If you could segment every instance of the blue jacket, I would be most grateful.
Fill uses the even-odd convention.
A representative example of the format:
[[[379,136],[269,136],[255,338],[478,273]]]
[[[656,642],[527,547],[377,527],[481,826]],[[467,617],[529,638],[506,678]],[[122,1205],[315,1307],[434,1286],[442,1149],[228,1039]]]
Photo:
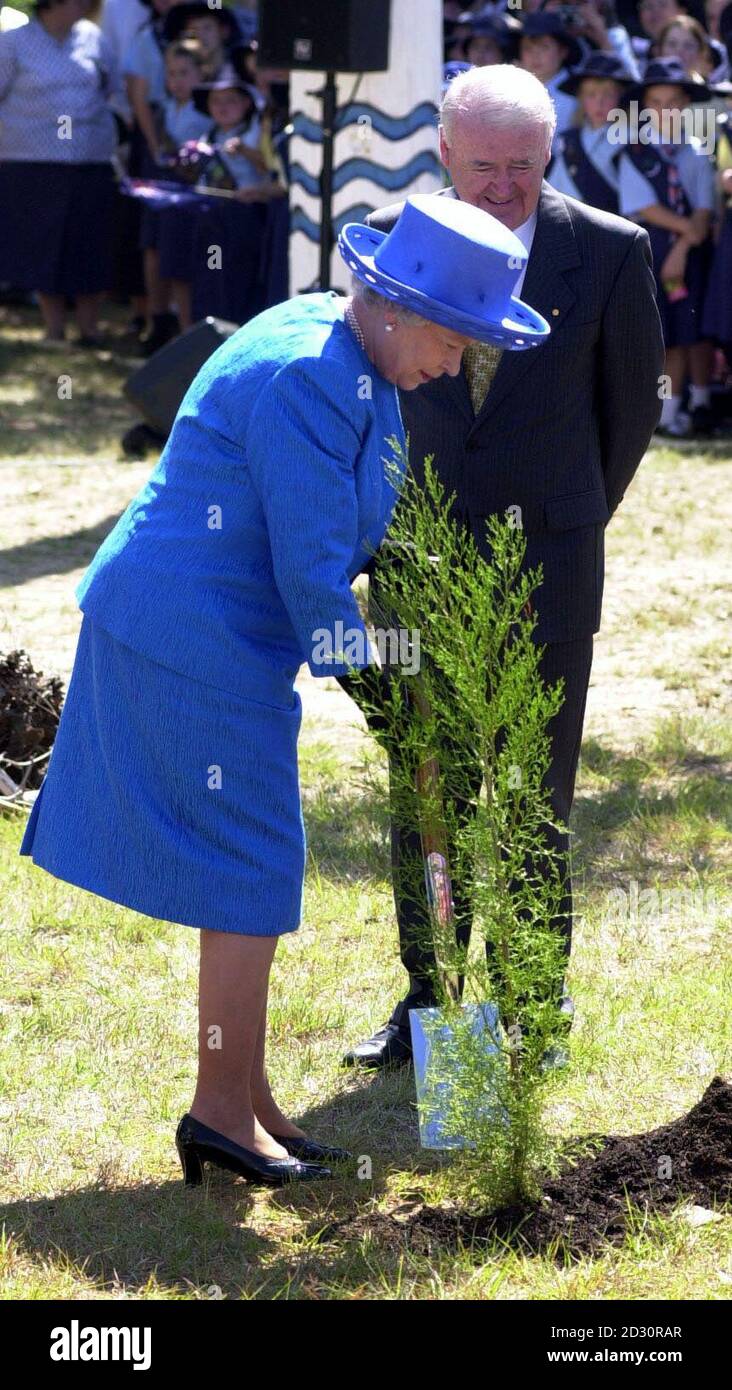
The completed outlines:
[[[223,690],[268,703],[292,706],[292,683],[303,660],[315,676],[343,674],[347,667],[335,660],[324,665],[315,635],[320,628],[337,633],[365,632],[350,585],[383,539],[397,496],[399,466],[385,440],[394,436],[405,445],[397,389],[378,374],[343,320],[343,299],[331,292],[302,295],[268,310],[240,329],[208,359],[187,392],[157,466],[101,546],[75,592],[81,609],[119,640],[153,660]]]

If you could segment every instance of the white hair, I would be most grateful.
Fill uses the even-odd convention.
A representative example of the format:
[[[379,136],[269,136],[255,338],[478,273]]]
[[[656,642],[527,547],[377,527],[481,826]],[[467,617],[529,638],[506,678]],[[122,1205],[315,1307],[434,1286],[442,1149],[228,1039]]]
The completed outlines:
[[[557,116],[550,94],[544,85],[532,74],[511,64],[496,64],[473,68],[457,76],[448,87],[440,107],[440,124],[449,145],[454,133],[456,118],[462,115],[476,116],[485,121],[487,127],[507,129],[525,123],[534,123],[544,128],[548,147],[556,131]]]
[[[365,284],[352,272],[351,281],[351,295],[371,308],[376,308],[383,312],[386,308],[390,308],[396,319],[415,326],[427,324],[429,321],[406,306],[394,303],[388,296]]]

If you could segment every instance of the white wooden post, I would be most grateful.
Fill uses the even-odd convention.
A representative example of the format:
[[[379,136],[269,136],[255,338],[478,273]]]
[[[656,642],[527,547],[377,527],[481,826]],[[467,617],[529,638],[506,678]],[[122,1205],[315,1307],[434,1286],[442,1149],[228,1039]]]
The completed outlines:
[[[392,0],[388,71],[363,74],[352,101],[357,74],[337,75],[338,120],[334,154],[333,224],[335,236],[346,221],[363,221],[370,211],[405,198],[411,193],[432,191],[442,183],[437,150],[436,115],[440,97],[443,59],[442,0]],[[289,144],[291,176],[290,294],[297,294],[318,288],[320,209],[318,182],[322,163],[321,100],[308,94],[322,86],[324,73],[296,72],[291,73],[291,111],[295,131]],[[331,261],[331,286],[347,291],[349,274],[335,246]]]

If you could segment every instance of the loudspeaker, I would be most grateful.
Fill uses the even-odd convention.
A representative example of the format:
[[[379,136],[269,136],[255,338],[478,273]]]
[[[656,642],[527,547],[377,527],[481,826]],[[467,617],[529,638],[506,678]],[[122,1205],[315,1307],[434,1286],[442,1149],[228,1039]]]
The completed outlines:
[[[239,325],[223,320],[207,317],[161,348],[140,368],[129,377],[123,388],[126,398],[138,408],[149,425],[164,436],[168,436],[185,393],[205,361],[226,339],[238,330]]]
[[[257,65],[272,68],[342,72],[385,71],[389,64],[390,0],[259,0]]]

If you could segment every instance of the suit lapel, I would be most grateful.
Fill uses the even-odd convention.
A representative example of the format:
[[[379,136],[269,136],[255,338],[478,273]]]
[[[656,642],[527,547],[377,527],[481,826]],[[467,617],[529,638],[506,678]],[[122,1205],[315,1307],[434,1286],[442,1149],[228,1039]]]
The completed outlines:
[[[553,332],[559,330],[568,311],[575,302],[575,293],[567,284],[564,272],[582,264],[568,210],[561,196],[544,180],[540,195],[536,228],[523,286],[520,297],[547,319]],[[475,425],[482,425],[533,365],[538,364],[545,346],[521,351],[504,351],[482,408],[474,419]],[[472,415],[472,407],[465,374],[463,369],[452,384],[461,383],[465,400]]]

